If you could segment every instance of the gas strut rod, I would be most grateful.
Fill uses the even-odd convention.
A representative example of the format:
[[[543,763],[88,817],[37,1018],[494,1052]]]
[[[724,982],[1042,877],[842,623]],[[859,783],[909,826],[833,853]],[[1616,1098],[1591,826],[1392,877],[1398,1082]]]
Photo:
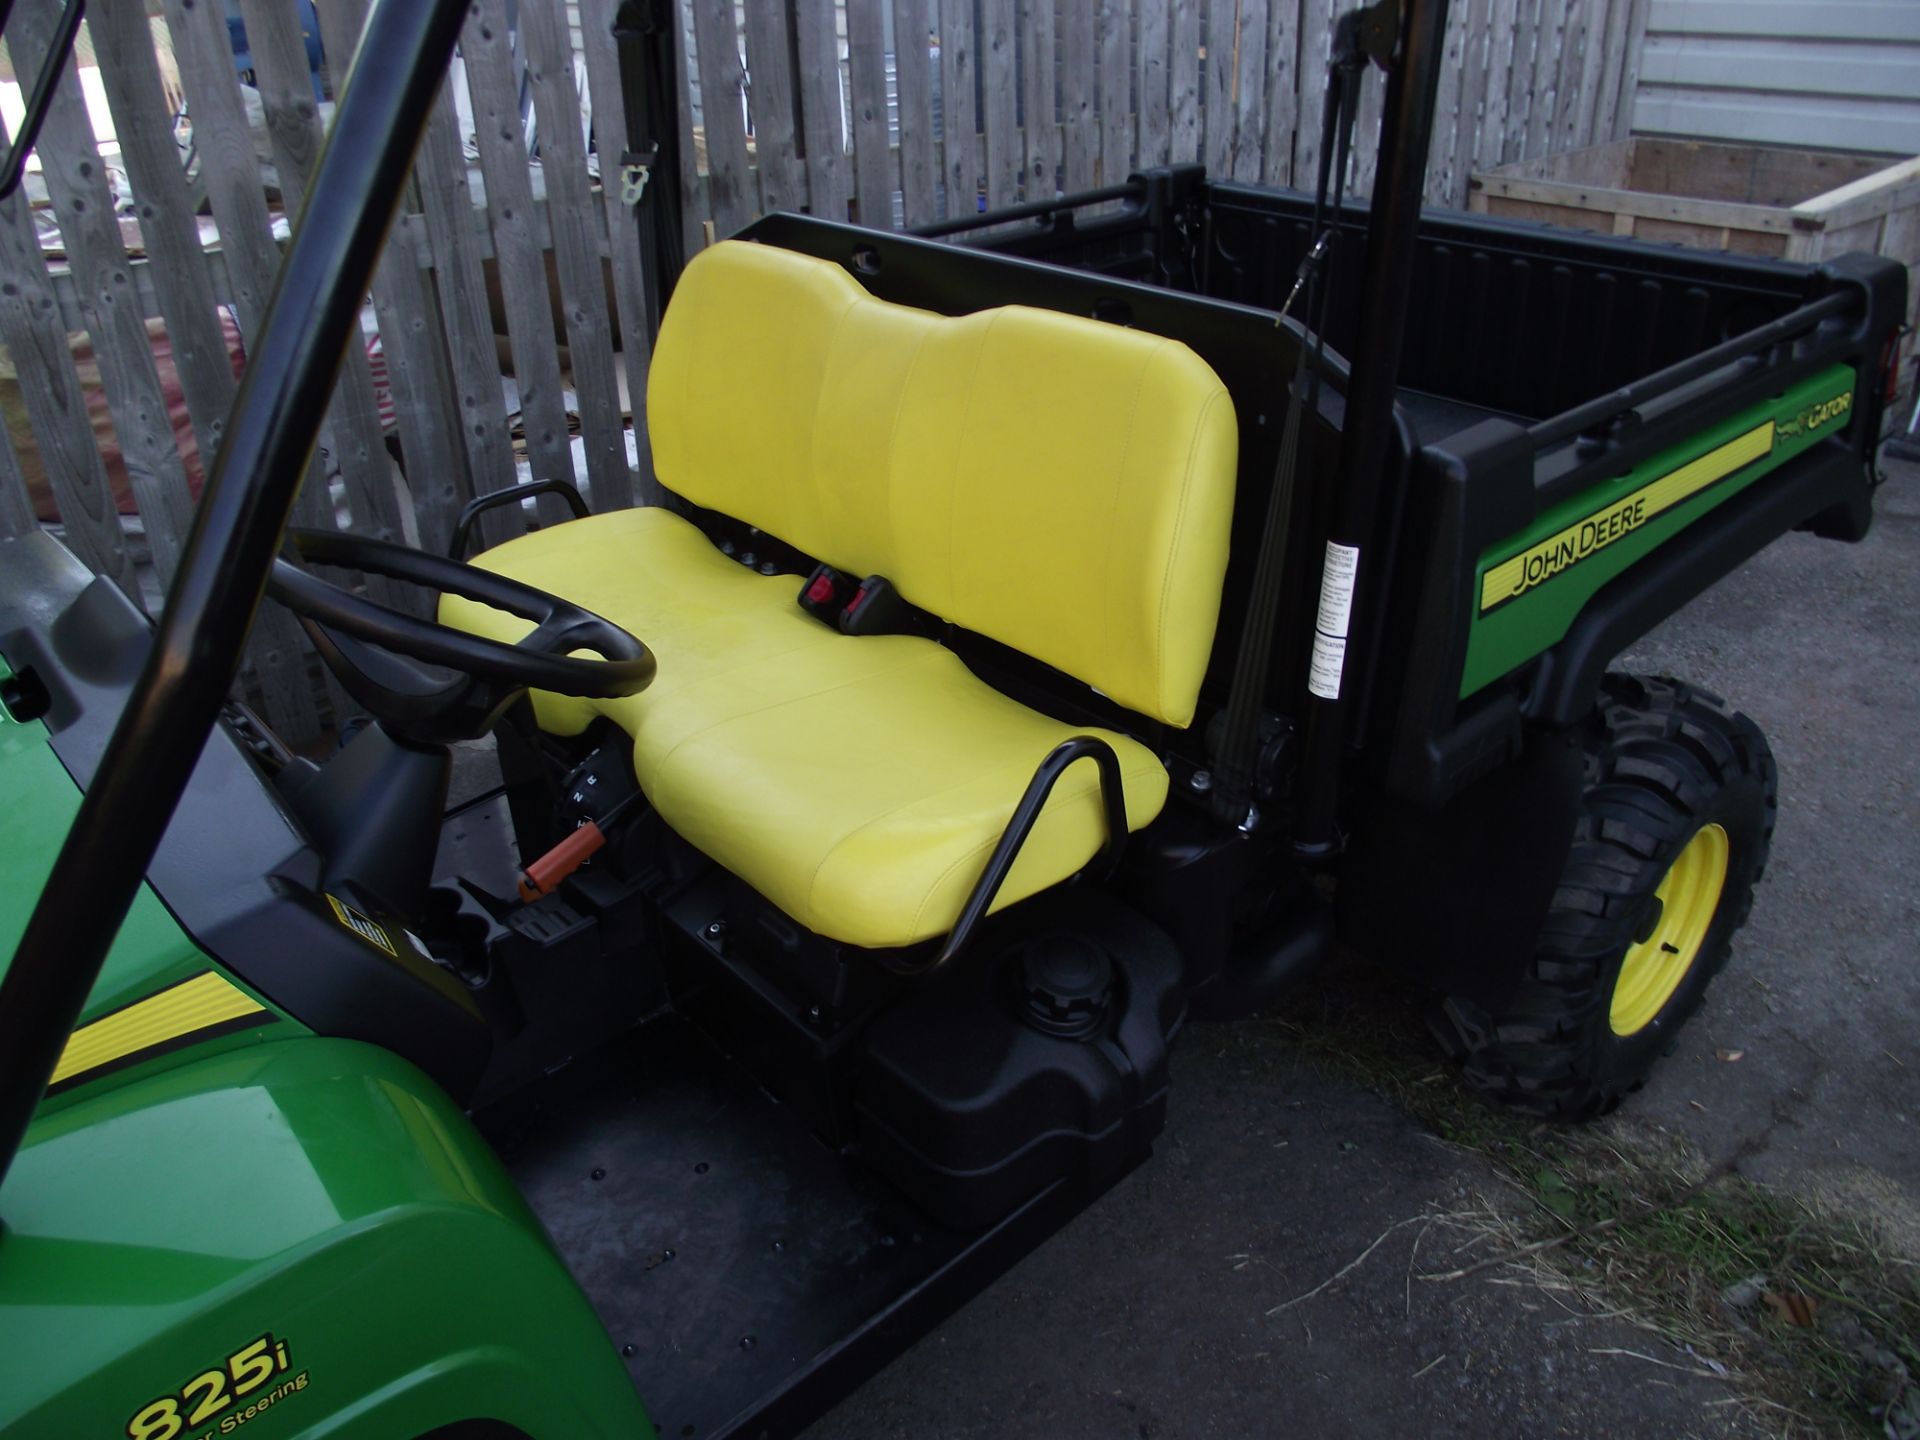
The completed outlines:
[[[1357,117],[1362,77],[1370,57],[1385,66],[1399,16],[1398,0],[1377,0],[1369,6],[1343,14],[1336,23],[1323,100],[1319,159],[1308,250],[1275,321],[1282,324],[1304,292],[1305,305],[1265,519],[1223,723],[1213,757],[1214,787],[1209,805],[1217,818],[1250,836],[1260,828],[1256,778],[1273,648],[1306,419],[1319,413],[1319,384],[1325,368],[1326,318],[1331,287],[1332,253],[1343,207],[1345,177]]]
[[[1346,757],[1350,690],[1345,673],[1347,656],[1366,653],[1356,641],[1365,624],[1376,623],[1365,602],[1381,593],[1381,576],[1369,573],[1367,548],[1380,540],[1378,523],[1388,494],[1387,464],[1397,381],[1449,0],[1404,0],[1389,69],[1382,119],[1381,156],[1370,210],[1360,286],[1361,307],[1344,414],[1335,507],[1327,541],[1306,701],[1305,737],[1300,767],[1301,803],[1294,822],[1294,849],[1305,858],[1328,857],[1339,850],[1339,775]]]

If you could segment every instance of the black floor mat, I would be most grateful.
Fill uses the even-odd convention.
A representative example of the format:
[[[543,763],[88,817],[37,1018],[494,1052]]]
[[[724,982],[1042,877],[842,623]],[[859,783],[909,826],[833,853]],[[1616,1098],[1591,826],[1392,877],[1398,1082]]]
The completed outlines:
[[[634,1383],[664,1437],[706,1437],[814,1371],[814,1362],[966,1250],[969,1238],[939,1231],[879,1187],[858,1189],[846,1164],[794,1123],[792,1116],[681,1020],[664,1017],[477,1118],[628,1360]]]

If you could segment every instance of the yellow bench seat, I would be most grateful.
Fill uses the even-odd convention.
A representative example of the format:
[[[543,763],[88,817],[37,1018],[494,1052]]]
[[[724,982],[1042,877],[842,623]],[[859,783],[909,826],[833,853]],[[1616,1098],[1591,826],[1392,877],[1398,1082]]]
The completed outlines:
[[[648,691],[622,700],[590,701],[535,694],[538,722],[553,734],[577,734],[601,714],[632,736],[635,773],[650,800],[675,831],[810,930],[859,947],[902,947],[948,933],[1036,767],[1054,746],[1076,734],[1100,734],[1121,758],[1130,828],[1146,825],[1165,803],[1168,774],[1150,749],[1119,733],[1059,723],[993,690],[941,645],[916,636],[843,637],[798,609],[795,575],[761,576],[724,556],[692,524],[661,508],[640,508],[591,517],[525,536],[477,557],[476,564],[565,596],[629,630],[655,650],[660,672]],[[1096,767],[1084,760],[1062,778],[999,894],[1006,905],[1070,877],[1097,851],[1105,834]],[[440,606],[444,623],[512,642],[531,629],[525,621],[449,595]]]
[[[883,574],[910,604],[1054,667],[1146,719],[1177,728],[1192,723],[1218,617],[1230,529],[1239,436],[1229,392],[1199,357],[1175,340],[1077,316],[1010,305],[951,317],[878,299],[836,263],[772,246],[727,240],[695,256],[678,281],[649,366],[647,424],[656,473],[666,488],[856,576]],[[695,526],[662,509],[613,513],[514,540],[475,562],[581,603],[654,647],[659,673],[650,690],[626,700],[593,704],[536,696],[542,725],[575,734],[602,713],[629,732],[641,787],[673,828],[808,929],[855,946],[894,948],[948,934],[1038,764],[1075,731],[995,691],[938,644],[906,635],[847,638],[798,609],[798,576],[761,577],[721,555]],[[1095,763],[1082,761],[1060,780],[997,897],[1005,905],[1073,875],[1106,838]],[[1138,829],[1160,812],[1169,777],[1146,746],[1106,733],[1122,764],[1129,825]],[[524,621],[448,599],[447,623],[507,639],[525,634]]]

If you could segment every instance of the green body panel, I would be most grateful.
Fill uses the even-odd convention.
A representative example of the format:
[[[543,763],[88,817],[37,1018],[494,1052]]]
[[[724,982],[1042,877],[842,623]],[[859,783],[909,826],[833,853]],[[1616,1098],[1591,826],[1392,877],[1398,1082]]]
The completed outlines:
[[[1846,410],[1818,419],[1808,413],[1839,395],[1851,396],[1857,377],[1851,367],[1835,366],[1801,382],[1777,399],[1702,433],[1611,482],[1597,486],[1541,515],[1532,527],[1485,552],[1476,568],[1472,593],[1461,598],[1473,615],[1460,689],[1463,699],[1562,640],[1581,610],[1603,586],[1700,517],[1845,424]],[[1771,450],[1490,612],[1481,613],[1482,586],[1489,570],[1746,433],[1770,419],[1777,423]]]
[[[443,1091],[411,1065],[375,1046],[320,1038],[272,1007],[263,1022],[85,1080],[44,1101],[0,1192],[0,1436],[7,1440],[199,1440],[203,1437],[411,1437],[464,1418],[503,1419],[537,1438],[653,1435],[625,1369],[583,1295],[496,1158]],[[40,721],[19,723],[0,706],[0,966],[3,974],[81,798]],[[240,985],[192,942],[149,886],[142,886],[83,1012],[83,1024],[211,969]]]
[[[52,748],[46,726],[38,720],[20,723],[0,704],[0,878],[0,975],[4,975],[59,849],[79,807],[81,792]],[[212,968],[267,1007],[269,1017],[260,1026],[217,1036],[187,1050],[175,1051],[65,1090],[43,1102],[42,1115],[60,1110],[94,1085],[115,1084],[181,1063],[191,1055],[238,1048],[305,1030],[212,960],[184,932],[150,886],[142,884],[81,1014],[81,1025]],[[0,656],[0,679],[13,674]]]
[[[62,1113],[37,1120],[0,1193],[0,1434],[11,1440],[242,1437],[410,1437],[466,1417],[504,1420],[539,1438],[637,1437],[654,1433],[606,1334],[497,1160],[448,1097],[416,1069],[383,1050],[354,1042],[299,1037],[213,1055],[118,1086],[92,1089]],[[251,1393],[187,1423],[194,1410],[236,1391],[234,1359],[262,1335],[285,1347],[285,1362]]]
[[[4,975],[61,843],[78,809],[82,793],[50,746],[46,726],[38,720],[20,724],[0,705],[0,823],[0,873],[6,880],[0,891],[0,975]],[[209,967],[207,958],[182,931],[148,886],[142,886],[89,998],[82,1023]],[[0,657],[0,679],[13,673]]]

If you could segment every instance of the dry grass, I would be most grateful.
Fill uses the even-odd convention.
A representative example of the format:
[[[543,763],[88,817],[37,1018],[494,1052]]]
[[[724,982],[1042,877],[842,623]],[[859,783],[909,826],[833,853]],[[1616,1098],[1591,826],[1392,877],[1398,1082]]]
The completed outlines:
[[[1502,1183],[1443,1219],[1448,1229],[1466,1235],[1446,1264],[1421,1271],[1423,1284],[1457,1284],[1470,1278],[1536,1288],[1577,1316],[1617,1318],[1649,1332],[1647,1346],[1620,1351],[1650,1364],[1724,1379],[1730,1404],[1748,1411],[1767,1432],[1794,1437],[1848,1435],[1887,1440],[1920,1440],[1920,1268],[1849,1216],[1816,1209],[1738,1174],[1739,1157],[1713,1168],[1672,1136],[1648,1135],[1616,1121],[1583,1127],[1552,1126],[1494,1109],[1463,1089],[1427,1037],[1407,997],[1379,978],[1361,975],[1308,992],[1271,1021],[1305,1059],[1389,1097],[1438,1137],[1493,1162]]]

